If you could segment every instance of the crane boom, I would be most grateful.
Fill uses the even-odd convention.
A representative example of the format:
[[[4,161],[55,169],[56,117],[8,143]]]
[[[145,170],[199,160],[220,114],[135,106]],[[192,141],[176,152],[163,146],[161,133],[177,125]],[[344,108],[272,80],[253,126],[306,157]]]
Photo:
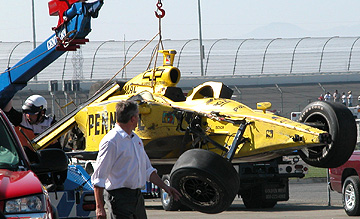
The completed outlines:
[[[24,88],[27,84],[27,82],[67,51],[74,51],[80,47],[80,44],[84,44],[89,41],[85,37],[90,33],[91,29],[90,20],[98,16],[98,13],[103,4],[103,0],[99,0],[91,3],[87,3],[77,0],[53,0],[49,2],[49,11],[50,15],[59,15],[59,22],[57,27],[52,29],[56,32],[12,67],[8,69],[0,75],[0,108],[4,108],[8,102],[12,99],[16,92]]]

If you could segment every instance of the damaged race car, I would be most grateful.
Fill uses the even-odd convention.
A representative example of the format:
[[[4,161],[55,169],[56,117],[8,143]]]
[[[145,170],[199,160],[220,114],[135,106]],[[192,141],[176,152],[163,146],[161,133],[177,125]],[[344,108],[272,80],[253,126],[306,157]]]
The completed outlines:
[[[83,149],[77,154],[85,159],[95,159],[100,140],[115,125],[115,104],[122,100],[132,99],[139,103],[140,117],[136,132],[142,139],[148,156],[161,175],[170,174],[169,183],[183,194],[181,203],[195,210],[206,213],[218,213],[228,209],[239,189],[239,176],[232,163],[267,161],[285,155],[298,153],[307,164],[317,167],[330,168],[339,166],[348,160],[354,149],[356,142],[356,125],[352,114],[344,105],[321,101],[311,103],[302,111],[299,123],[266,111],[272,106],[269,102],[257,103],[257,109],[252,109],[241,103],[230,99],[233,91],[221,82],[206,82],[196,87],[185,96],[181,88],[176,86],[180,79],[180,70],[172,65],[176,50],[160,50],[164,57],[163,65],[146,71],[125,83],[116,83],[100,90],[91,98],[46,131],[34,139],[37,148],[43,148],[70,130],[74,139],[78,140],[76,149]]]

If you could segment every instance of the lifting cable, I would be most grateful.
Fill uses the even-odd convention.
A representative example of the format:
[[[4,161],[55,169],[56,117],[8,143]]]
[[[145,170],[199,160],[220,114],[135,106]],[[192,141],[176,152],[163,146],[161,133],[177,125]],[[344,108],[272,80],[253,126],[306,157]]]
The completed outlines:
[[[148,43],[144,46],[129,60],[118,72],[114,74],[114,76],[109,79],[105,84],[104,82],[104,85],[96,91],[93,95],[94,96],[106,87],[125,67],[126,69],[126,66],[130,64],[131,61],[147,47],[159,34],[158,32]]]
[[[165,15],[165,11],[166,10],[162,9],[162,5],[161,0],[158,0],[157,5],[156,3],[157,9],[157,11],[155,11],[155,15],[159,20],[159,30],[157,34],[133,56],[125,65],[106,82],[96,91],[94,95],[95,95],[105,88],[121,71],[129,65],[131,61],[145,49],[158,35],[159,37],[159,41],[156,46],[156,48],[152,55],[148,68],[148,70],[150,66],[155,54],[155,59],[153,71],[153,76],[151,82],[151,88],[152,86],[155,90],[154,81],[156,69],[156,65],[160,44],[162,49],[164,49],[164,47],[162,43],[161,26],[161,20]]]
[[[151,81],[151,86],[153,89],[154,94],[155,92],[155,84],[154,80],[155,78],[156,66],[158,57],[158,53],[160,45],[161,45],[161,48],[163,51],[164,47],[162,41],[161,24],[161,20],[165,15],[165,11],[166,10],[162,9],[162,4],[161,0],[158,0],[157,4],[156,5],[157,7],[157,11],[155,11],[155,15],[159,20],[159,25],[158,23],[159,28],[159,32],[158,30],[159,36],[159,41],[154,52],[155,58],[153,70],[153,75]],[[153,57],[152,57],[150,61],[151,64],[151,61]],[[161,13],[158,13],[159,12]]]

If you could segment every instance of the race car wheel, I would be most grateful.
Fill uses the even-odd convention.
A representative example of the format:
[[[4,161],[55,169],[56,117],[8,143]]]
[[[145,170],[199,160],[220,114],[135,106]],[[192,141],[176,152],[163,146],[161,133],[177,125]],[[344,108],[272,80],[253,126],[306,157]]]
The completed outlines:
[[[342,196],[343,206],[347,215],[352,216],[359,216],[360,214],[360,189],[360,183],[359,176],[351,176],[347,178],[346,177],[345,183],[344,181],[342,192]]]
[[[246,208],[250,209],[261,208],[273,208],[277,203],[277,201],[273,200],[262,200],[261,188],[254,188],[244,194],[241,195],[243,202]]]
[[[181,205],[182,205],[180,201],[176,201],[170,196],[162,189],[160,191],[161,200],[163,208],[166,211],[176,211],[180,209]],[[163,182],[167,185],[170,186],[170,176],[168,175],[164,175],[162,178]]]
[[[299,154],[304,161],[308,164],[316,167],[329,168],[335,168],[345,163],[351,155],[355,147],[357,138],[357,130],[355,121],[353,115],[347,107],[341,104],[322,101],[317,101],[310,104],[304,108],[300,115],[299,122],[327,131],[332,136],[332,141],[330,144],[326,144],[319,146],[299,150]]]
[[[181,155],[175,164],[171,172],[171,176],[170,181],[172,186],[178,190],[182,195],[181,202],[190,208],[200,212],[212,214],[219,213],[225,210],[230,206],[239,190],[240,181],[238,174],[230,162],[219,155],[213,152],[201,149],[193,149],[185,152]]]

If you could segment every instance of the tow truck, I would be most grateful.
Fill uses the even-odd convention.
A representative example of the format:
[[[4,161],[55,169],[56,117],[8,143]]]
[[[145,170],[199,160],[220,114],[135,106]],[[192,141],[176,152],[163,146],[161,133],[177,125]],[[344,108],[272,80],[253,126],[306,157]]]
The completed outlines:
[[[177,210],[183,205],[198,211],[212,214],[221,212],[227,209],[237,194],[242,197],[247,208],[272,207],[279,201],[288,200],[288,177],[303,177],[303,168],[299,165],[281,160],[284,155],[291,155],[295,152],[309,165],[320,167],[335,167],[341,165],[350,157],[356,142],[356,126],[350,111],[342,105],[322,102],[310,103],[301,113],[298,123],[269,112],[272,103],[266,102],[258,103],[254,110],[241,103],[231,100],[232,90],[221,82],[206,82],[196,87],[185,96],[181,89],[176,86],[181,77],[180,70],[172,65],[176,50],[160,50],[158,45],[156,53],[163,53],[163,65],[149,69],[126,82],[116,82],[110,85],[104,86],[89,99],[31,141],[36,150],[42,151],[55,140],[70,132],[75,136],[83,136],[85,140],[80,151],[75,152],[74,156],[90,161],[96,157],[100,140],[115,124],[115,106],[118,101],[130,99],[139,102],[140,118],[136,133],[144,140],[145,149],[154,167],[158,168],[158,173],[163,176],[163,180],[179,190],[183,196],[180,202],[176,202],[162,192],[163,207],[167,210]],[[57,42],[68,42],[70,46],[77,37],[84,35],[71,31],[60,35],[63,26],[60,18],[56,38]],[[103,1],[96,1],[87,11],[96,16]],[[162,15],[155,13],[159,19],[164,15],[160,0],[157,6]],[[10,90],[15,90],[18,85],[10,83]],[[60,9],[52,14],[62,14]],[[30,58],[22,64],[30,64]],[[59,50],[68,48],[60,45]],[[0,93],[0,99],[6,97]],[[72,11],[71,8],[62,13]],[[68,22],[65,18],[64,25]],[[147,188],[147,193],[152,190]],[[34,73],[38,72],[40,67]]]
[[[50,16],[59,16],[57,27],[53,27],[54,34],[37,47],[11,68],[6,69],[0,76],[0,108],[4,108],[8,102],[12,99],[16,92],[24,88],[29,80],[67,51],[74,51],[80,48],[80,45],[84,44],[89,41],[86,37],[91,32],[91,19],[96,18],[103,4],[103,0],[100,0],[89,3],[79,0],[50,0],[48,4]],[[48,192],[39,184],[37,190],[45,190],[46,196],[39,196],[43,202],[47,202],[50,196],[50,202],[55,206],[54,210],[60,218],[78,218],[94,216],[95,205],[93,193],[93,188],[90,182],[90,177],[80,165],[68,165],[67,178],[64,184],[64,190]],[[18,211],[10,209],[12,201],[21,200],[26,196],[31,194],[31,190],[35,190],[35,187],[30,187],[21,183],[11,183],[11,179],[7,188],[14,192],[6,191],[6,193],[2,193],[0,203],[0,212],[3,211],[6,217],[20,217],[21,205]],[[48,157],[60,152],[53,153],[48,149],[40,149],[36,151],[40,158],[44,153]],[[20,172],[24,170],[30,171],[29,161],[21,156],[24,161],[21,161],[22,168],[16,171]],[[54,218],[56,216],[49,213],[45,217],[34,214],[27,214],[26,217]],[[21,182],[20,178],[31,179],[32,171],[25,176],[18,175],[19,180],[14,180]],[[46,163],[39,163],[44,167],[35,168],[35,173],[40,172],[36,169],[45,169],[51,162]],[[5,185],[7,177],[3,177],[5,173],[1,173],[1,186]],[[24,212],[36,212],[35,210],[23,209]],[[59,162],[59,168],[52,168],[52,170],[60,169],[61,165]],[[32,180],[33,184],[36,185],[36,180]],[[49,166],[48,172],[52,172]],[[3,154],[0,159],[4,159]],[[21,149],[15,149],[21,152]]]

